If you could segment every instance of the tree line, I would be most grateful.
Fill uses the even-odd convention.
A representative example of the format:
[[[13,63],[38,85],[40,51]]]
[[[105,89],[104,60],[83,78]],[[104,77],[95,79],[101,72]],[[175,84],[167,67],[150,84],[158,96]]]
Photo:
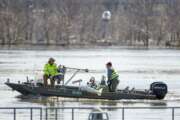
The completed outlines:
[[[36,45],[61,45],[65,46],[74,45],[116,45],[139,46],[143,46],[147,47],[152,46],[180,46],[180,0],[0,0],[0,45],[17,45],[21,44]],[[104,10],[109,10],[112,15],[111,20],[106,23],[108,31],[105,37],[102,36],[103,26],[102,14]]]

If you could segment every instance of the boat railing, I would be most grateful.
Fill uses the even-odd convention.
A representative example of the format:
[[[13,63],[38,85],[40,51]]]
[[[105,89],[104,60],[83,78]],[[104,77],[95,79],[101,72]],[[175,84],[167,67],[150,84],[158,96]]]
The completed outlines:
[[[94,111],[100,110],[109,115],[108,119],[111,120],[137,120],[153,119],[162,120],[179,120],[180,118],[180,107],[101,107],[97,108],[93,107],[0,107],[0,120],[88,120],[88,115]]]

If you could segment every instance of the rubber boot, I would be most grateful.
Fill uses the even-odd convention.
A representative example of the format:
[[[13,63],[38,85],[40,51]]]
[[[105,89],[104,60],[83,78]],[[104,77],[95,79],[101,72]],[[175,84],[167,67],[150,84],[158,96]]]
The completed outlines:
[[[48,76],[47,75],[43,75],[44,85],[44,87],[47,87],[48,85]]]

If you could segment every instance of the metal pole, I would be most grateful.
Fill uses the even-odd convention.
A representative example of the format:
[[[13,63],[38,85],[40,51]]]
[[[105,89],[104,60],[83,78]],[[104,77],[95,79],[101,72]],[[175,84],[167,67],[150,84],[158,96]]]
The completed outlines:
[[[66,81],[65,85],[67,85],[74,77],[79,71],[78,69],[69,79],[70,80]]]
[[[125,108],[123,106],[122,111],[122,120],[124,120],[124,110]]]
[[[72,120],[74,120],[74,108],[72,108]]]
[[[34,109],[30,108],[30,120],[33,120],[33,110]]]
[[[16,108],[14,108],[14,120],[16,120]]]
[[[57,113],[58,108],[56,108],[55,111],[55,120],[58,120],[58,111]]]
[[[172,120],[174,120],[174,107],[172,107]]]
[[[48,110],[47,109],[49,108],[44,109],[47,111],[45,112],[46,116],[45,119],[48,120]]]
[[[42,120],[42,108],[40,108],[40,120]]]
[[[85,71],[85,73],[88,69],[75,68],[71,67],[65,67],[65,68],[74,70],[78,70]]]

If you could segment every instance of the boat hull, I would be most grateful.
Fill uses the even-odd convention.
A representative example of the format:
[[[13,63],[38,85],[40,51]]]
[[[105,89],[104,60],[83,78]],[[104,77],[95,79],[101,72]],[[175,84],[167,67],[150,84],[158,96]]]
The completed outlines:
[[[129,99],[153,99],[151,100],[159,99],[154,94],[146,92],[142,90],[143,91],[129,91],[119,90],[115,92],[104,92],[100,95],[95,94],[91,93],[89,93],[86,91],[82,91],[79,87],[69,86],[57,86],[53,88],[49,87],[45,87],[41,86],[41,87],[23,84],[9,83],[4,83],[8,86],[14,90],[15,90],[24,95],[33,95],[50,96],[64,97],[75,98],[80,98],[97,99],[103,99],[112,100]]]

